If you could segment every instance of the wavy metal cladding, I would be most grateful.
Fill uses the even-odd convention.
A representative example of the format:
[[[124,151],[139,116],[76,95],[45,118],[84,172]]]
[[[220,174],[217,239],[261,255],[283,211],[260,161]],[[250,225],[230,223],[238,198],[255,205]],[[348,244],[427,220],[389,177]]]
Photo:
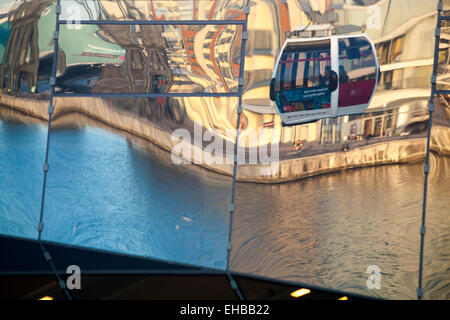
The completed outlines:
[[[433,58],[434,33],[437,1],[409,0],[323,0],[317,1],[297,0],[252,0],[249,18],[245,70],[245,82],[241,126],[238,180],[262,182],[279,182],[347,168],[387,163],[415,161],[424,158],[427,111]],[[244,19],[244,0],[214,1],[63,1],[61,19],[69,21],[61,26],[58,65],[57,92],[68,96],[56,99],[55,126],[59,114],[77,111],[115,127],[146,138],[170,151],[178,143],[171,140],[172,131],[180,128],[187,129],[193,137],[196,125],[233,145],[235,138],[238,78],[240,60],[241,26],[222,22],[226,20],[237,21]],[[340,117],[294,127],[283,127],[269,96],[269,82],[278,52],[291,31],[316,22],[334,24],[338,33],[366,32],[376,45],[381,74],[376,93],[365,114]],[[35,0],[31,1],[10,1],[2,6],[1,41],[0,54],[3,58],[1,68],[2,104],[46,120],[52,54],[52,41],[55,17],[55,1]],[[448,97],[441,97],[437,102],[438,115],[433,126],[433,150],[442,154],[450,154],[449,114]],[[137,25],[105,24],[106,20],[122,21],[133,20],[218,20],[218,25]],[[440,44],[438,88],[449,89],[447,67],[449,58],[448,45],[446,39]],[[153,98],[107,98],[109,93],[155,93],[161,96]],[[232,174],[232,164],[222,160],[226,164],[197,162],[203,166],[227,174]],[[230,97],[167,97],[166,93],[183,94],[224,94]],[[264,148],[273,150],[268,163],[261,154]],[[72,24],[79,20],[92,22],[86,25]],[[87,97],[91,94],[104,95],[100,98]],[[206,149],[207,142],[195,147]],[[72,97],[76,93],[85,97]]]

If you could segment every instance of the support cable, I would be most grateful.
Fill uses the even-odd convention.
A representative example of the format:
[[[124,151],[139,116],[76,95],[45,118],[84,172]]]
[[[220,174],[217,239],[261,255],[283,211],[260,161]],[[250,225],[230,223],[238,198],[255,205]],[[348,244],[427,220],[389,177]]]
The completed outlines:
[[[43,256],[46,262],[48,262],[57,280],[57,282],[61,289],[69,300],[72,300],[72,296],[68,290],[65,283],[61,278],[52,260],[52,257],[42,242],[41,238],[44,225],[43,220],[45,197],[46,189],[47,175],[49,168],[48,160],[50,143],[51,123],[54,110],[54,100],[56,80],[58,48],[59,34],[59,17],[61,13],[61,7],[60,0],[57,0],[56,11],[56,28],[54,34],[53,33],[54,49],[52,71],[50,79],[50,95],[48,111],[48,128],[46,144],[45,160],[43,168],[44,175],[43,180],[42,196],[41,200],[40,215],[38,227],[38,242],[42,251]]]
[[[421,300],[423,295],[422,287],[423,269],[423,263],[424,241],[426,226],[425,228],[428,184],[428,177],[430,169],[429,164],[431,132],[432,124],[432,117],[434,109],[434,100],[436,93],[436,80],[439,46],[440,40],[441,22],[442,0],[439,0],[438,4],[437,23],[435,31],[435,37],[434,60],[431,81],[431,93],[428,111],[429,113],[427,129],[427,141],[425,162],[424,169],[424,181],[422,213],[422,217],[420,231],[421,238],[420,243],[419,272],[417,294],[418,299]]]
[[[244,78],[246,48],[246,44],[248,37],[247,24],[250,11],[250,0],[247,0],[245,5],[244,10],[246,16],[244,24],[243,23],[240,67],[238,87],[238,95],[237,118],[236,139],[234,149],[234,156],[232,185],[230,209],[230,214],[229,231],[227,249],[227,264],[226,269],[230,284],[240,300],[244,300],[245,298],[231,275],[229,270],[230,264],[230,256],[232,248],[232,232],[233,216],[235,209],[235,196],[236,182],[238,159],[238,147],[240,128],[240,123],[242,111],[242,101],[243,87],[245,83]]]
[[[43,168],[44,174],[39,223],[38,226],[38,239],[44,258],[49,264],[55,274],[59,285],[66,295],[69,300],[73,299],[57,271],[50,254],[45,248],[41,240],[42,233],[44,225],[43,221],[47,176],[49,168],[48,158],[49,154],[51,127],[52,117],[54,110],[54,97],[102,97],[119,98],[126,97],[130,98],[147,97],[184,97],[188,96],[197,97],[238,97],[239,101],[238,110],[237,134],[239,134],[240,121],[240,117],[242,110],[242,96],[244,81],[245,45],[248,37],[247,30],[247,23],[250,10],[249,0],[244,8],[246,17],[245,20],[199,20],[195,21],[189,20],[128,20],[124,21],[104,20],[88,20],[76,21],[77,24],[96,25],[103,25],[107,24],[118,25],[243,25],[241,53],[241,60],[239,80],[239,88],[237,93],[166,93],[143,93],[139,94],[133,93],[124,94],[110,93],[69,94],[63,93],[58,93],[55,91],[57,70],[57,64],[58,46],[60,25],[70,24],[74,21],[64,20],[60,20],[61,8],[61,0],[57,0],[56,13],[56,28],[53,36],[54,44],[54,52],[52,70],[52,75],[50,79],[50,96],[48,112],[49,116],[44,167]],[[244,298],[232,276],[228,271],[229,252],[228,250],[227,261],[227,276],[233,289],[236,293],[237,297],[242,300]],[[235,182],[237,159],[237,147],[238,135],[236,136],[235,155],[232,194],[232,213],[234,210],[234,202]],[[231,236],[231,227],[230,229],[230,238]]]

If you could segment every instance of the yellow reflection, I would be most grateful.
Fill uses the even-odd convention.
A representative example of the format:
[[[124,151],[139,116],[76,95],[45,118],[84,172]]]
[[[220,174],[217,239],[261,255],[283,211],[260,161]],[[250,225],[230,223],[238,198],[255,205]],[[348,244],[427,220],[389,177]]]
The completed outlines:
[[[39,299],[37,300],[54,300],[53,297],[49,296],[45,296]]]
[[[348,297],[346,296],[344,296],[338,299],[339,300],[348,300]]]
[[[302,289],[299,289],[291,293],[291,296],[295,298],[298,298],[305,295],[310,293],[311,292],[310,290],[305,288],[300,288]]]

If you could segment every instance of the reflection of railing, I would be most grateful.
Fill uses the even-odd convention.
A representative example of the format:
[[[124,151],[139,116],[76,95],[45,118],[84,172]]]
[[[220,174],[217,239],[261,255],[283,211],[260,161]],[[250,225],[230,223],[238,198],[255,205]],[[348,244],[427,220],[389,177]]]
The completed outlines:
[[[321,121],[321,129],[322,133],[319,143],[342,143],[348,140],[356,140],[354,141],[366,140],[370,138],[379,138],[405,135],[417,131],[423,132],[422,123],[427,120],[427,116],[426,109],[407,111],[399,111],[398,107],[381,113],[356,115],[357,118],[342,120],[344,118],[339,118],[337,122],[333,122]],[[350,132],[349,126],[354,124],[357,126],[353,135]],[[292,140],[295,141],[301,137],[294,136]]]

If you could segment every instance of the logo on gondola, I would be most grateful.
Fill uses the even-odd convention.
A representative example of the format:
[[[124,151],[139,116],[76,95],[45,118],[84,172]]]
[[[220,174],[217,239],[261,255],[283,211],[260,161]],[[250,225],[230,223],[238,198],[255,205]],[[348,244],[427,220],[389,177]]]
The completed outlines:
[[[357,96],[359,96],[361,92],[362,91],[358,88],[351,90],[350,94],[352,97]]]

